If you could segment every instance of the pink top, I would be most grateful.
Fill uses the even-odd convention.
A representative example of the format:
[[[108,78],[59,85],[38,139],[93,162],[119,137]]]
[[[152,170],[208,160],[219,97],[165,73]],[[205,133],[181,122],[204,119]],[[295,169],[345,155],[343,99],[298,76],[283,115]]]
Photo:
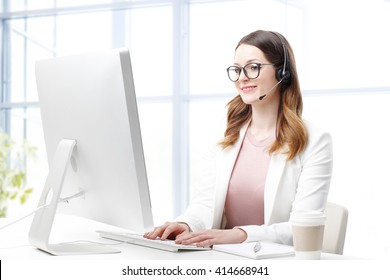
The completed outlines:
[[[276,140],[274,136],[261,140],[256,140],[254,136],[247,130],[244,140],[231,175],[226,198],[225,207],[225,215],[227,220],[226,229],[232,228],[236,226],[253,225],[260,225],[264,224],[264,188],[270,160],[271,157],[268,151],[269,146]]]

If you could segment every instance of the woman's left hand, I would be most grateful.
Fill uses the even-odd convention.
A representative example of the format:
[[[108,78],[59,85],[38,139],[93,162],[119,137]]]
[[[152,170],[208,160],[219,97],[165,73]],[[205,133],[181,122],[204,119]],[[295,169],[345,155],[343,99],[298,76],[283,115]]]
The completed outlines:
[[[206,247],[211,246],[217,244],[228,244],[241,243],[246,240],[247,236],[246,232],[238,227],[233,229],[223,230],[219,230],[213,229],[187,233],[182,234],[176,237],[175,241],[177,244],[181,244],[185,245],[194,244],[199,247]]]

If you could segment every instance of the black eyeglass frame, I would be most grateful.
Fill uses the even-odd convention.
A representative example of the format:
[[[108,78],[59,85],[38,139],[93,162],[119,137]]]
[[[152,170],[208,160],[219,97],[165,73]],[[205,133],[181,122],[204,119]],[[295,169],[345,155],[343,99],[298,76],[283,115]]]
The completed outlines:
[[[245,76],[249,79],[255,79],[259,77],[260,73],[260,71],[263,65],[272,65],[274,64],[264,63],[249,63],[244,66],[245,67],[241,67],[234,65],[230,66],[225,70],[227,70],[228,78],[233,82],[237,82],[239,79],[242,71],[243,71]],[[250,65],[256,65],[258,68],[258,72],[256,76],[257,77],[249,77],[246,69],[245,68]],[[235,80],[231,78],[229,72],[231,68],[239,69],[239,72],[236,79]]]

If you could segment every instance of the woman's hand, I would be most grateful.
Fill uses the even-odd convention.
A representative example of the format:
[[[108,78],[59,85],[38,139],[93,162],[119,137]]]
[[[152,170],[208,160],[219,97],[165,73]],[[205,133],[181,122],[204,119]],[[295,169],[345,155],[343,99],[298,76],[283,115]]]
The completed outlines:
[[[164,225],[157,227],[152,231],[144,234],[144,237],[150,239],[154,239],[159,238],[163,240],[169,239],[173,239],[174,240],[181,236],[181,235],[186,234],[190,232],[190,228],[189,227],[186,223],[174,222],[166,222]]]
[[[175,243],[186,245],[193,244],[199,247],[206,247],[211,246],[217,244],[225,244],[241,243],[246,240],[247,236],[246,232],[238,227],[233,229],[225,230],[219,230],[213,229],[196,232],[192,232],[186,233],[176,237]]]

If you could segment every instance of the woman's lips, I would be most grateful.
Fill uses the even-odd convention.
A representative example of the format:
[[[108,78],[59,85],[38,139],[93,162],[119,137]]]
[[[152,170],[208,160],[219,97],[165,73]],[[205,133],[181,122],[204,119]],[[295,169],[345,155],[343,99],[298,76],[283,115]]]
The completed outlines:
[[[256,86],[245,86],[240,89],[245,93],[246,93],[250,92],[256,88],[258,87]]]

